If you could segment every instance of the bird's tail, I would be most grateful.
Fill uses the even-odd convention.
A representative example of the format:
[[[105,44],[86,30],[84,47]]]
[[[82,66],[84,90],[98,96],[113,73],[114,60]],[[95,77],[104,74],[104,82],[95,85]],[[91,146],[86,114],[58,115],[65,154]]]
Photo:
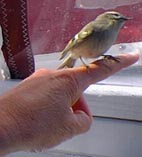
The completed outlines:
[[[75,59],[70,56],[69,55],[57,69],[61,69],[66,67],[71,68],[75,65],[76,59]]]

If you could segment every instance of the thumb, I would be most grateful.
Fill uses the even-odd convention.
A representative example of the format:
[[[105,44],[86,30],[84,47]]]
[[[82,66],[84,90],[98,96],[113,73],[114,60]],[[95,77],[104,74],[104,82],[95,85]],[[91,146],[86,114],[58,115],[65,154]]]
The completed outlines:
[[[80,110],[75,111],[73,114],[74,114],[73,118],[74,116],[73,121],[74,125],[73,123],[74,131],[74,132],[76,135],[79,134],[86,132],[90,129],[92,123],[92,119],[90,119],[90,117],[84,112]]]

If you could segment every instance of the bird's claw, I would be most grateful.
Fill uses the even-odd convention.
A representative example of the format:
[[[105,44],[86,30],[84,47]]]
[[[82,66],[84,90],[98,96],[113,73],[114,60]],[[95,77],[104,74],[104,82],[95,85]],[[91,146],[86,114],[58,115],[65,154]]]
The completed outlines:
[[[113,60],[119,63],[120,62],[120,58],[119,57],[115,57],[110,55],[103,55],[104,59],[111,60]]]

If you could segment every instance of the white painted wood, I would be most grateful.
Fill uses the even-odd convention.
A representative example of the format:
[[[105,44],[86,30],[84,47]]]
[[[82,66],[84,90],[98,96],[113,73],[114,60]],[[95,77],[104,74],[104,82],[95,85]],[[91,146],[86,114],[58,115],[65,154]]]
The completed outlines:
[[[96,118],[98,117],[94,118],[93,124],[91,128],[87,133],[74,137],[71,139],[63,143],[52,149],[52,152],[56,152],[56,154],[53,153],[51,157],[71,157],[65,155],[69,154],[67,155],[72,154],[72,156],[77,157],[128,157],[141,157],[142,155],[142,124],[141,122],[122,120],[113,119],[101,118]],[[45,151],[35,153],[25,152],[21,152],[8,155],[7,157],[48,157],[50,153],[48,150],[43,150]],[[87,155],[85,156],[81,156],[82,155]]]
[[[103,155],[111,157],[141,157],[142,155],[142,123],[140,122],[113,119],[101,118],[94,118],[94,121],[91,129],[86,133],[79,136],[75,137],[56,147],[57,150],[63,150],[75,152],[86,152],[84,153]]]
[[[84,93],[85,97],[92,112],[92,114],[96,116],[109,117],[124,119],[137,120],[141,121],[142,119],[142,76],[141,57],[140,59],[137,63],[136,63],[130,67],[123,70],[110,77],[107,79],[100,82],[96,85],[91,85]],[[45,55],[39,55],[35,56],[36,65],[36,69],[43,68],[56,69],[62,61],[59,61],[60,54],[58,53],[53,53],[55,54]],[[140,57],[141,56],[142,46],[142,42],[137,42],[139,43],[124,44],[126,43],[116,45],[111,48],[108,53],[109,54],[117,55],[121,52],[122,53],[130,52],[134,50],[139,49],[140,53]],[[81,63],[78,61],[77,66]]]
[[[93,115],[97,116],[106,117],[110,117],[124,119],[137,120],[141,121],[142,119],[142,75],[141,58],[136,64],[119,72],[105,80],[102,81],[95,85],[94,84],[90,86],[89,87],[84,93],[86,99],[91,110]],[[58,67],[61,62],[60,60],[59,62],[60,53],[52,53],[54,54],[42,55],[36,55],[35,58],[36,69],[44,68],[55,69]],[[137,48],[140,50],[140,54],[141,54],[142,46],[142,42],[137,42],[139,43],[123,44],[119,44],[114,46],[110,49],[108,53],[111,54],[115,52],[114,56],[120,53],[120,51],[123,53],[130,51],[129,52]],[[19,82],[18,80],[6,80],[5,82],[1,81],[0,84],[0,94],[1,94],[5,91],[11,88]],[[78,65],[81,63],[79,62],[76,64]]]
[[[122,118],[123,120],[112,119],[104,118],[99,118],[95,117],[92,127],[90,131],[82,135],[73,138],[73,139],[66,142],[53,149],[53,153],[57,151],[66,153],[71,152],[76,154],[80,153],[80,155],[83,153],[91,155],[95,157],[103,157],[101,156],[110,157],[138,157],[142,156],[142,122],[129,121],[123,119],[138,120],[142,120],[142,115],[141,117],[142,109],[142,102],[141,75],[141,71],[139,64],[138,62],[137,64],[123,71],[100,83],[96,85],[91,85],[84,93],[86,99],[91,110],[93,115],[104,117]],[[36,68],[43,68],[47,67],[53,69],[57,66],[57,59],[60,55],[53,54],[51,55],[41,55],[35,56],[36,64]],[[25,156],[29,157],[36,156],[40,157],[44,157],[48,155],[48,151],[41,152],[35,153],[30,153],[22,152],[11,154],[6,157],[21,157]],[[7,80],[5,81],[0,81],[0,94],[8,90],[20,82],[17,80]],[[60,152],[58,155],[63,157],[67,154],[61,155]],[[130,82],[133,80],[135,82]]]

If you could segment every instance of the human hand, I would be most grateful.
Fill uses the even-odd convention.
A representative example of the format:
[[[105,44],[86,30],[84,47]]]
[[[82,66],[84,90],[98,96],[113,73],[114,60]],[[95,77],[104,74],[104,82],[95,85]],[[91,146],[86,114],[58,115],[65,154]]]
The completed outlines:
[[[114,73],[132,64],[138,60],[138,54],[128,54],[119,56],[121,62],[109,61],[104,59],[96,61],[94,64],[90,64],[89,69],[89,74],[86,70],[86,67],[79,67],[70,69],[58,70],[59,71],[54,70],[42,69],[37,71],[32,75],[26,79],[22,81],[19,85],[3,95],[0,99],[0,112],[2,116],[6,117],[4,124],[0,115],[0,126],[5,126],[6,121],[9,124],[10,128],[6,128],[8,134],[11,139],[7,139],[10,146],[10,150],[9,151],[7,146],[7,152],[10,151],[33,149],[35,150],[40,149],[53,147],[61,142],[87,131],[90,127],[92,122],[91,114],[85,101],[81,98],[83,92],[90,84],[95,83],[104,79],[108,77]]]

